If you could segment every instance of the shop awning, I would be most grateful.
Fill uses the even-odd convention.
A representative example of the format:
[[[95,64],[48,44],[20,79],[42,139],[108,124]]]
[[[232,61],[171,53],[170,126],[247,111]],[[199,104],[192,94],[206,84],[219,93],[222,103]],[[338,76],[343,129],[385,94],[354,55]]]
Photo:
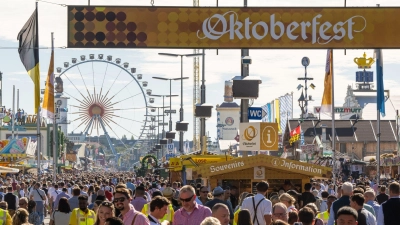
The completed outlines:
[[[312,164],[305,163],[293,160],[286,159],[272,156],[264,155],[257,155],[248,157],[238,158],[228,161],[220,162],[212,164],[204,165],[192,169],[204,178],[208,178],[212,176],[243,170],[255,167],[257,166],[266,167],[266,169],[276,170],[280,170],[291,173],[296,173],[312,177],[330,177],[331,168]]]
[[[7,167],[0,166],[0,173],[13,173],[11,174],[15,173],[18,173],[19,171],[19,169]]]

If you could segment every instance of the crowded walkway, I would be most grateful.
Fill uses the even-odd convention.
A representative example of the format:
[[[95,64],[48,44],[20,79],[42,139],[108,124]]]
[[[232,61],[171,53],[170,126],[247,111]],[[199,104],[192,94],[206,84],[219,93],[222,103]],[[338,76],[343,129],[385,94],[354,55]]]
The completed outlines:
[[[172,181],[150,173],[143,177],[137,177],[134,172],[115,173],[90,173],[58,174],[55,183],[51,175],[43,175],[38,179],[32,175],[19,174],[6,176],[0,180],[0,222],[7,225],[29,224],[38,225],[104,225],[134,225],[165,225],[169,224],[184,225],[294,225],[300,224],[305,225],[392,225],[399,224],[400,192],[400,184],[394,180],[379,185],[367,178],[340,180],[335,183],[328,179],[312,179],[301,188],[292,184],[290,180],[285,180],[280,188],[271,188],[267,181],[258,182],[255,187],[256,193],[238,192],[236,187],[222,186],[210,188],[199,183],[184,185],[179,181]]]

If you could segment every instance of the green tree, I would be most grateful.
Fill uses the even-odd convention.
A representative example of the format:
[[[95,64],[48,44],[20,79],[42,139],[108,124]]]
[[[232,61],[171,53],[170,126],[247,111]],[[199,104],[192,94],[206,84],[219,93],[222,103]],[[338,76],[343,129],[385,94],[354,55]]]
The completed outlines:
[[[133,141],[134,140],[134,136],[132,135],[130,140]]]
[[[127,141],[127,138],[125,134],[124,134],[121,139],[124,143],[125,142]]]

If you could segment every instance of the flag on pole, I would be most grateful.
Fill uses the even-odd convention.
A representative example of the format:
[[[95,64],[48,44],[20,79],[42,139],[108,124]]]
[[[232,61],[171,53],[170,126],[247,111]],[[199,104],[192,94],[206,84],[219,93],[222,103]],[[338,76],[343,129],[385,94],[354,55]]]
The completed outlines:
[[[291,146],[292,144],[300,139],[301,129],[300,125],[299,127],[298,125],[297,127],[290,131],[290,137],[289,142]]]
[[[271,103],[267,103],[267,114],[268,118],[266,122],[272,122],[273,120],[273,115]]]
[[[38,24],[37,17],[37,8],[28,20],[18,34],[17,40],[19,40],[19,46],[18,51],[22,62],[32,80],[34,84],[34,99],[35,113],[37,113],[39,108],[40,102],[40,84],[39,61],[39,54],[38,33],[37,28]]]
[[[383,74],[383,66],[382,49],[376,49],[375,52],[376,61],[377,85],[377,111],[378,109],[383,117],[385,116],[385,98],[384,93]]]
[[[326,66],[325,73],[324,86],[324,90],[321,105],[321,110],[320,112],[324,113],[328,113],[330,114],[332,110],[332,75],[333,77],[332,70],[332,50],[328,48],[327,53]]]
[[[278,125],[278,131],[281,132],[280,119],[280,102],[279,98],[277,99],[275,99],[275,115],[276,121],[273,122],[276,122]]]
[[[41,113],[42,117],[45,117],[53,120],[55,111],[54,109],[55,107],[54,100],[54,51],[52,50],[50,62],[46,84],[43,102]]]
[[[189,141],[186,141],[185,143],[184,150],[185,154],[188,154],[190,152],[190,148]]]
[[[279,102],[280,120],[280,127],[283,134],[285,132],[287,121],[292,118],[291,117],[293,109],[292,108],[292,95],[290,94],[286,94],[286,95],[279,97]]]

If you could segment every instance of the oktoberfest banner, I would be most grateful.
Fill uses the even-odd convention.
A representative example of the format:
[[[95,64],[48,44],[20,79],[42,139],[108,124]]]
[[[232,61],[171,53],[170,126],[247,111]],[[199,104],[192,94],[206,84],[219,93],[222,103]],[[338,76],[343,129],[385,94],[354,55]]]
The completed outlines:
[[[236,7],[163,7],[115,6],[68,6],[68,48],[75,48],[215,48],[226,49],[253,48],[269,48],[273,49],[288,48],[294,49],[307,48],[311,49],[346,48],[350,49],[369,48],[399,48],[400,29],[392,26],[397,23],[400,7],[362,7],[334,8],[320,7],[316,8],[292,7],[248,7],[244,8]]]

